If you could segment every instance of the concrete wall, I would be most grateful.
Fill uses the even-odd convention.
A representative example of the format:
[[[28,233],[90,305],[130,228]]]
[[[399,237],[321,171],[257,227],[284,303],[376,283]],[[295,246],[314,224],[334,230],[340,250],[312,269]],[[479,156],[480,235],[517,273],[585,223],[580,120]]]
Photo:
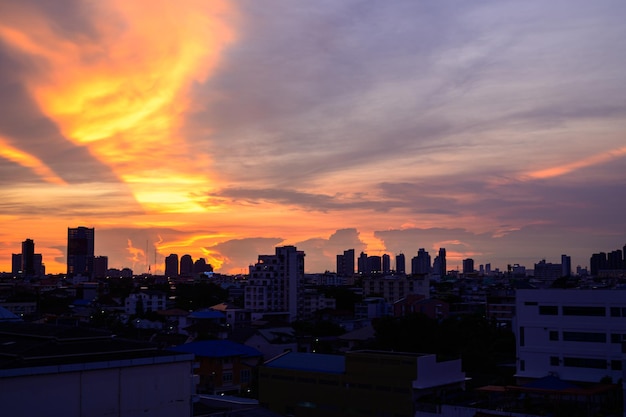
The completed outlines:
[[[191,379],[192,369],[191,361],[168,363],[157,363],[140,366],[114,367],[87,370],[83,364],[82,370],[7,377],[0,377],[0,405],[3,415],[15,417],[48,416],[77,416],[94,417],[115,416],[124,417],[147,416],[156,417],[191,416],[192,383]]]

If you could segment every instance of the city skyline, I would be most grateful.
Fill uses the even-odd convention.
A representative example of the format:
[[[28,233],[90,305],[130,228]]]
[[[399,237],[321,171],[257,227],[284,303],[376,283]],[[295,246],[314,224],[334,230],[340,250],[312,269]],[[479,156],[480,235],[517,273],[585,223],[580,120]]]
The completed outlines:
[[[529,266],[543,259],[557,264],[562,254],[571,255],[571,265],[588,267],[591,254],[621,248],[626,242],[626,198],[623,188],[626,175],[626,85],[625,4],[619,1],[481,2],[459,5],[405,1],[381,4],[361,1],[309,3],[236,1],[154,1],[149,8],[135,2],[27,1],[0,3],[0,205],[0,270],[11,271],[11,254],[20,252],[20,242],[33,238],[49,273],[65,273],[67,227],[96,228],[95,254],[108,257],[108,267],[147,272],[149,264],[163,271],[165,257],[172,253],[206,259],[219,273],[239,273],[278,246],[292,245],[305,252],[307,273],[335,269],[336,255],[350,248],[373,255],[405,253],[408,263],[421,247],[434,256],[441,246],[447,249],[448,269],[461,268],[463,258],[502,269],[511,262]]]

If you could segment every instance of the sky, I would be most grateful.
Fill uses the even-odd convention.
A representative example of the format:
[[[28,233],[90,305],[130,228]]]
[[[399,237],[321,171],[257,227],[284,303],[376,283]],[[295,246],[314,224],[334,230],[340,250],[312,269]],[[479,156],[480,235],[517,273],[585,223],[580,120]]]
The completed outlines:
[[[559,264],[561,253],[572,256],[572,265],[588,266],[591,253],[621,249],[626,241],[626,3],[621,0],[487,1],[416,1],[322,0],[311,2],[280,0],[143,1],[7,0],[0,2],[0,271],[11,271],[11,253],[20,253],[22,240],[33,239],[49,273],[66,272],[67,227],[95,227],[95,254],[109,257],[109,267],[163,273],[164,257],[172,253],[206,259],[220,273],[244,273],[260,254],[273,254],[275,246],[294,245],[305,252],[306,272],[335,271],[337,254],[351,248],[373,255],[404,253],[409,260],[422,247],[435,256],[439,246],[447,249],[448,269],[456,269],[466,257],[501,268],[517,262],[530,268],[542,259]]]

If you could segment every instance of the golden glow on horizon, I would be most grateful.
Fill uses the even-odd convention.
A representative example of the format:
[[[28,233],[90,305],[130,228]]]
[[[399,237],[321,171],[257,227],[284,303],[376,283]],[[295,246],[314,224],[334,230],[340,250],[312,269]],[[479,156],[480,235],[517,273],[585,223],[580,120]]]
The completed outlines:
[[[208,2],[191,0],[180,3],[163,0],[146,3],[118,0],[91,4],[104,19],[95,20],[96,35],[71,38],[26,6],[13,8],[17,18],[0,24],[0,38],[16,49],[45,64],[45,73],[24,75],[24,82],[43,112],[55,122],[66,137],[78,144],[87,146],[94,156],[113,170],[129,186],[138,202],[151,212],[198,212],[204,210],[205,197],[189,193],[190,184],[199,191],[211,189],[211,181],[207,174],[210,161],[206,154],[189,148],[178,132],[183,120],[183,114],[190,105],[187,92],[193,83],[205,81],[217,65],[223,49],[234,40],[234,31],[228,24],[236,14],[228,2],[219,0]],[[5,150],[1,155],[34,170],[48,181],[59,182],[39,160]],[[155,167],[166,174],[154,176]]]

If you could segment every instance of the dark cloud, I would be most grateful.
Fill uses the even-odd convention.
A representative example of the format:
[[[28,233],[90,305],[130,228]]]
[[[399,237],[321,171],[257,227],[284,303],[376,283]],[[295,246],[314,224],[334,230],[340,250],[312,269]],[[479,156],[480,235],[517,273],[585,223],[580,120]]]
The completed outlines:
[[[252,238],[234,239],[219,243],[213,246],[206,248],[212,251],[216,251],[223,262],[219,271],[228,272],[241,267],[241,269],[238,273],[248,274],[247,266],[256,263],[259,255],[266,254],[275,254],[275,247],[280,245],[283,239],[279,238],[272,238],[250,237]]]
[[[310,272],[336,271],[336,254],[342,254],[344,250],[355,249],[356,254],[365,249],[366,245],[360,238],[357,229],[353,228],[339,229],[327,238],[314,238],[296,243],[297,249],[305,251],[305,269]]]

